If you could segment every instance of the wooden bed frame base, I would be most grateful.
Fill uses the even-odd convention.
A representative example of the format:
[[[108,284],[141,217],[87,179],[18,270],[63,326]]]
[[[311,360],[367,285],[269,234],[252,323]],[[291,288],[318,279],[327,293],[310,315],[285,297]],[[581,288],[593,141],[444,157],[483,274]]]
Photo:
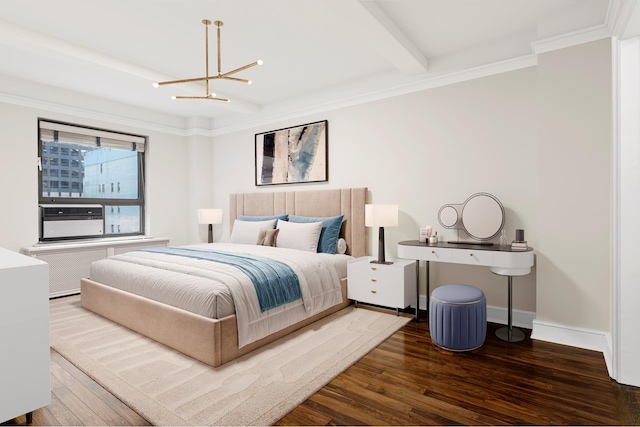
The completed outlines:
[[[352,302],[347,299],[346,279],[341,280],[343,303],[332,307],[311,317],[243,347],[238,349],[236,314],[219,319],[212,319],[114,288],[99,283],[88,279],[81,279],[81,306],[87,309],[202,362],[215,367],[237,358],[346,307]]]
[[[81,279],[81,303],[83,307],[126,327],[214,367],[223,364],[314,322],[351,304],[347,297],[346,278],[341,280],[343,303],[330,308],[311,317],[248,345],[238,349],[237,320],[235,314],[218,320],[205,317],[86,279]],[[344,215],[341,233],[347,244],[348,253],[356,258],[367,255],[367,235],[365,225],[365,206],[368,188],[345,188],[339,189],[300,191],[230,194],[230,226],[239,215],[275,215],[287,213],[304,216],[325,217]]]

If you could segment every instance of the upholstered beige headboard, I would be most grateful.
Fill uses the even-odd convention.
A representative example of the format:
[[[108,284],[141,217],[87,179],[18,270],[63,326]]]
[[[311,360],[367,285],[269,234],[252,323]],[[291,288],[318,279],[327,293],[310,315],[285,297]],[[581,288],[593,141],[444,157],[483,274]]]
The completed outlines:
[[[355,257],[365,256],[367,252],[367,235],[365,227],[365,206],[367,194],[367,188],[346,188],[340,189],[275,192],[245,193],[231,194],[229,215],[232,228],[235,219],[242,215],[267,215],[290,214],[303,216],[324,217],[344,215],[341,236],[347,241],[347,253]]]

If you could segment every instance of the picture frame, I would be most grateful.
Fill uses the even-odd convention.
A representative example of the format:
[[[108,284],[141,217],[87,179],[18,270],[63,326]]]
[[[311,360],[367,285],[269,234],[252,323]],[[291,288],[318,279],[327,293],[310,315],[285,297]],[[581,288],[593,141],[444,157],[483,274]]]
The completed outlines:
[[[255,134],[255,186],[320,182],[328,182],[328,121],[324,120],[296,126]]]

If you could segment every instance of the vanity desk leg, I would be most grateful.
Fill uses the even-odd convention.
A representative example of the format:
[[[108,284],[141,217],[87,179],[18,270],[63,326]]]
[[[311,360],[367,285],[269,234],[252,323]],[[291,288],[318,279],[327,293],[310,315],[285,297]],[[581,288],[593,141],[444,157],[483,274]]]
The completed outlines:
[[[425,263],[425,272],[426,294],[426,307],[427,321],[429,321],[429,317],[430,287],[430,261],[426,260]]]
[[[425,262],[425,271],[426,293],[426,315],[427,323],[429,318],[429,302],[430,294],[429,290],[430,286],[429,279],[429,262],[427,259]],[[420,300],[419,295],[419,278],[420,264],[420,260],[416,260],[416,304],[415,321],[419,323],[419,304]]]
[[[513,328],[512,323],[512,283],[513,277],[509,275],[508,278],[508,326],[500,328],[496,332],[496,336],[501,339],[508,342],[518,342],[524,340],[524,333],[517,328]]]
[[[416,259],[416,302],[415,317],[415,321],[419,323],[419,281],[420,261]]]

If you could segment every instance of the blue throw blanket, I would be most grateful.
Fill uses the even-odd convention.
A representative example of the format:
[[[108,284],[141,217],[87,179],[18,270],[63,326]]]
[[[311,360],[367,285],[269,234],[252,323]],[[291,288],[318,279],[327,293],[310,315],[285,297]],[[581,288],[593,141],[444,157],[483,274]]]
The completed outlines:
[[[253,255],[232,253],[228,252],[188,248],[166,247],[142,249],[141,251],[180,256],[222,263],[236,267],[249,276],[256,290],[261,312],[266,311],[296,300],[302,298],[299,280],[293,269],[283,262]]]

